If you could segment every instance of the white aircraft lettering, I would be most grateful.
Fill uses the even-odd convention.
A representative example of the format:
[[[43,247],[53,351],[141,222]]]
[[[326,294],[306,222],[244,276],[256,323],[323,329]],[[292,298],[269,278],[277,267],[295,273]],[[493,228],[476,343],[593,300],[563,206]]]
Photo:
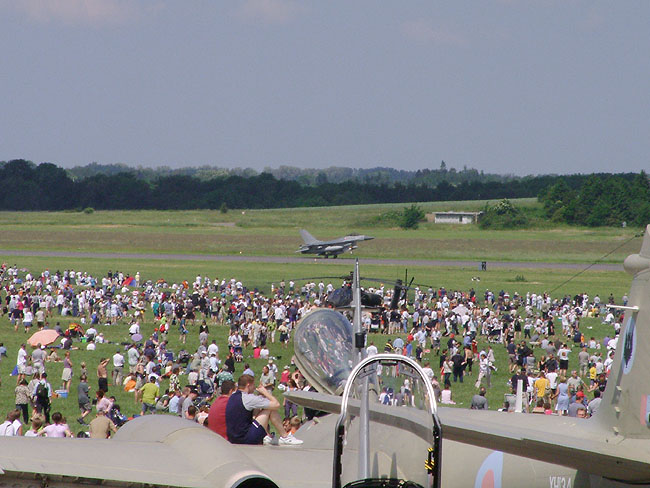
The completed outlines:
[[[549,476],[550,488],[571,488],[572,484],[572,478],[569,476]]]

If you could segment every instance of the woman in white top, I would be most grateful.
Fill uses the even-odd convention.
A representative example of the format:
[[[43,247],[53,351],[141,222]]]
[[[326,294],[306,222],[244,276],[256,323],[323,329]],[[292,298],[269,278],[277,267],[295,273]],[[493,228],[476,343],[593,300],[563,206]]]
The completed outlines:
[[[450,388],[449,385],[445,385],[445,386],[441,393],[441,403],[444,404],[455,404],[455,403],[452,399],[452,393]]]

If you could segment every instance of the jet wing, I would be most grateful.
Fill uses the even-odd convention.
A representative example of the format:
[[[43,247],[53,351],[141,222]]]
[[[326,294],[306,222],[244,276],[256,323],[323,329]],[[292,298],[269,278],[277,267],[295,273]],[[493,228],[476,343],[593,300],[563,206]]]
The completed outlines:
[[[126,482],[187,487],[210,486],[196,468],[179,459],[175,452],[162,444],[156,445],[140,442],[130,443],[126,446],[118,441],[91,439],[36,439],[25,437],[7,437],[0,441],[3,453],[0,457],[0,464],[5,476],[15,473],[21,476],[30,473],[46,476],[92,480],[104,480],[116,482]]]
[[[15,480],[41,478],[59,481],[64,485],[81,484],[101,484],[107,486],[221,487],[226,488],[237,486],[243,479],[267,480],[271,479],[246,454],[215,433],[198,424],[169,415],[157,415],[138,418],[125,424],[112,439],[71,439],[15,437],[0,437],[0,484],[21,485]]]
[[[630,482],[650,482],[650,447],[641,440],[627,439],[619,443],[593,421],[585,419],[529,414],[519,414],[489,411],[469,411],[465,409],[438,407],[438,414],[442,425],[443,441],[449,440],[495,450],[544,462],[560,465],[607,478]],[[335,413],[340,413],[341,397],[312,392],[296,391],[286,395],[291,401],[313,409]],[[395,408],[389,415],[406,426],[402,418],[408,409]]]
[[[519,414],[489,411],[470,411],[454,408],[439,408],[438,411],[443,430],[443,442],[447,439],[576,469],[587,473],[627,482],[650,482],[650,449],[643,443],[629,439],[619,443],[614,439],[607,439],[608,433],[604,431],[593,421],[586,419],[529,414]]]

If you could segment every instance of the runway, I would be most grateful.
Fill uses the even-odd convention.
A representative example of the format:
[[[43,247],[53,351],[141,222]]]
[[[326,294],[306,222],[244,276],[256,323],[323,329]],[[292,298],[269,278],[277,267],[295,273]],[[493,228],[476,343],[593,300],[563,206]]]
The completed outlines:
[[[12,256],[18,257],[23,256],[69,258],[127,259],[167,260],[225,262],[250,262],[284,264],[307,264],[316,261],[323,263],[342,264],[353,259],[348,257],[340,259],[328,259],[308,257],[286,256],[260,256],[226,255],[172,254],[134,253],[100,253],[61,251],[34,251],[0,250],[0,261]],[[607,263],[575,263],[520,261],[487,261],[487,268],[512,269],[526,268],[539,269],[562,269],[608,271],[623,271],[623,266],[619,264]],[[467,260],[434,260],[390,259],[365,258],[361,257],[360,260],[363,264],[404,266],[473,268],[478,270],[482,262]]]

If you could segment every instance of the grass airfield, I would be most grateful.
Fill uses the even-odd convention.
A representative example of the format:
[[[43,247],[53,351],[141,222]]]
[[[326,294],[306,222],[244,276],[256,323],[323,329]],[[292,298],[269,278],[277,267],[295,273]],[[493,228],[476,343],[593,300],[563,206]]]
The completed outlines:
[[[226,254],[248,256],[291,256],[302,242],[298,232],[303,227],[319,239],[331,239],[355,232],[375,236],[374,240],[361,243],[355,254],[361,258],[482,260],[592,263],[601,258],[635,234],[635,229],[558,227],[540,220],[537,227],[523,230],[485,231],[474,225],[446,225],[422,223],[419,229],[406,231],[398,228],[384,216],[389,212],[402,211],[404,204],[259,210],[232,210],[224,214],[216,210],[166,211],[98,211],[88,214],[80,212],[0,212],[0,250],[26,250],[200,254]],[[420,204],[425,212],[452,210],[478,211],[485,207],[486,201],[442,202]],[[603,262],[620,263],[629,253],[638,251],[639,243],[632,241],[604,258]],[[532,215],[541,215],[541,206],[533,199],[519,199],[514,203]]]
[[[360,258],[362,275],[387,280],[405,277],[405,267],[387,264],[364,265],[364,258],[435,259],[476,260],[476,266],[459,267],[409,266],[408,273],[418,283],[449,290],[474,288],[481,299],[485,289],[521,293],[550,291],[553,297],[586,292],[591,296],[598,293],[604,301],[612,292],[618,301],[629,289],[630,277],[621,271],[581,271],[576,269],[490,268],[490,260],[583,263],[585,268],[632,237],[639,230],[633,229],[551,227],[513,231],[484,231],[475,226],[437,225],[425,222],[418,230],[407,231],[384,225],[379,217],[387,211],[403,209],[402,205],[265,210],[232,210],[225,214],[215,211],[176,211],[172,212],[126,211],[84,213],[0,212],[0,261],[38,274],[47,267],[50,271],[73,269],[101,276],[111,269],[133,275],[139,271],[143,281],[163,279],[169,283],[191,280],[197,275],[240,280],[247,286],[269,294],[271,282],[294,279],[310,277],[346,275],[353,268],[352,256]],[[334,238],[353,232],[375,236],[375,240],[360,244],[353,256],[345,255],[336,260],[305,258],[304,264],[289,264],[246,262],[210,262],[202,260],[70,258],[3,255],[2,250],[165,253],[194,254],[230,254],[240,256],[293,256],[301,241],[297,231],[304,227],[319,239]],[[97,389],[96,366],[101,357],[110,357],[128,341],[127,323],[126,319],[119,325],[98,327],[111,343],[97,346],[97,351],[73,350],[74,374],[69,399],[53,399],[52,411],[61,411],[67,418],[74,432],[79,431],[76,392],[80,362],[87,362],[91,389]],[[8,375],[14,367],[18,347],[27,338],[21,329],[15,333],[6,316],[0,318],[0,338],[10,353],[0,363],[0,415],[13,408],[15,378]],[[500,408],[509,377],[505,350],[496,346],[498,371],[488,394],[491,409]],[[421,205],[427,212],[438,210],[480,210],[486,202],[445,202]],[[475,376],[451,387],[458,406],[469,406]],[[109,395],[115,395],[125,415],[133,415],[140,411],[132,395],[110,386]],[[642,240],[634,238],[602,261],[620,264],[628,254],[638,252]],[[611,331],[595,317],[582,320],[585,335],[601,338]],[[224,359],[228,327],[210,324],[211,338],[215,338]],[[54,389],[60,388],[62,363],[47,363],[48,378]],[[271,355],[278,357],[280,368],[290,361],[292,351],[270,343]],[[185,348],[192,352],[198,346],[198,323],[190,331]],[[149,310],[141,328],[145,338],[156,325]],[[176,330],[169,334],[170,347],[175,353],[181,348]],[[49,320],[53,326],[58,321],[64,326],[79,319],[55,316]],[[388,337],[371,335],[369,340],[382,347]],[[515,202],[539,211],[534,199]],[[250,358],[253,369],[260,373],[263,362]],[[479,271],[478,266],[481,260],[488,261],[488,271]],[[572,355],[570,366],[577,365],[576,350]],[[430,357],[435,370],[437,357]],[[244,356],[252,356],[252,350],[245,350]],[[236,375],[244,369],[238,364]]]

